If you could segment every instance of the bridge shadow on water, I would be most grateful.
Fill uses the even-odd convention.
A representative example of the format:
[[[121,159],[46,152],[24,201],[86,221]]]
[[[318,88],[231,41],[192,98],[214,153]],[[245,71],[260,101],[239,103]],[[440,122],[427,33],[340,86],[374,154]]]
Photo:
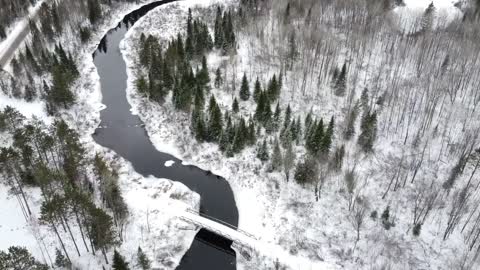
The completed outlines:
[[[195,237],[195,239],[187,253],[183,257],[181,262],[177,269],[218,269],[219,263],[223,265],[233,267],[225,269],[235,269],[236,259],[235,251],[231,247],[232,241],[219,235],[204,229],[201,229]],[[199,268],[198,262],[202,262]],[[208,249],[208,253],[204,251]]]
[[[130,162],[136,171],[145,176],[152,175],[159,178],[165,178],[181,182],[201,196],[201,213],[234,226],[238,226],[238,212],[232,190],[226,180],[209,172],[204,171],[194,166],[182,166],[182,161],[168,154],[157,151],[151,142],[141,120],[130,112],[130,106],[126,97],[127,80],[126,65],[119,50],[119,44],[130,27],[140,18],[153,8],[172,1],[155,2],[144,6],[128,15],[120,22],[116,28],[110,30],[102,40],[93,56],[100,78],[102,93],[102,103],[106,105],[106,109],[101,112],[101,122],[100,127],[95,131],[94,140],[101,145],[111,149]],[[177,269],[186,270],[200,269],[204,270],[236,270],[236,255],[231,247],[232,241],[202,228],[196,236],[190,248],[182,259]],[[165,167],[164,163],[170,160],[176,161],[172,167]]]

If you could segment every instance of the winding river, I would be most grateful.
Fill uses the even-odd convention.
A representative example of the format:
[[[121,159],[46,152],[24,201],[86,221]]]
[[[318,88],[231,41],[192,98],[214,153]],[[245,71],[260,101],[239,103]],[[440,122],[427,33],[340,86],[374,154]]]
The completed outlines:
[[[159,1],[144,6],[126,15],[116,28],[110,30],[102,40],[97,50],[94,54],[94,61],[100,77],[103,102],[107,108],[101,112],[101,126],[108,127],[96,129],[94,140],[101,145],[111,149],[132,163],[135,170],[145,176],[152,175],[159,178],[165,178],[181,182],[201,196],[201,212],[236,226],[238,225],[238,214],[232,190],[225,179],[193,166],[184,166],[181,161],[168,154],[157,151],[151,142],[139,118],[130,112],[131,107],[126,98],[127,79],[126,66],[119,48],[119,43],[124,37],[130,26],[152,9],[161,5],[173,1]],[[215,270],[236,270],[236,256],[231,247],[232,241],[202,229],[196,236],[190,248],[181,261],[177,269],[186,270],[196,269]],[[172,167],[165,167],[164,163],[169,160],[176,161]]]

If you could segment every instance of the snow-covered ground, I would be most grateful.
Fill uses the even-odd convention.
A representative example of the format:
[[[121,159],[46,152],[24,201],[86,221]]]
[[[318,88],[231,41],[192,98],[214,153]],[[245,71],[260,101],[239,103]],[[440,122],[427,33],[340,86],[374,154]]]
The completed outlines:
[[[425,11],[430,4],[433,3],[437,13],[434,15],[432,27],[438,29],[445,29],[452,21],[461,19],[463,14],[461,10],[454,5],[460,0],[404,0],[405,6],[396,7],[393,12],[393,16],[401,30],[408,33],[415,33],[421,29],[421,25],[422,17]]]
[[[149,135],[156,148],[176,156],[184,161],[224,177],[232,187],[239,211],[239,227],[254,234],[263,241],[280,245],[292,254],[307,257],[312,261],[332,262],[346,269],[451,269],[456,268],[466,252],[463,236],[457,231],[446,241],[441,240],[446,220],[443,210],[445,206],[440,205],[425,224],[419,237],[412,236],[412,202],[415,191],[423,185],[432,192],[436,192],[426,179],[444,181],[454,163],[454,159],[438,161],[437,156],[442,156],[442,149],[436,146],[441,144],[440,139],[429,147],[428,155],[417,177],[418,181],[382,199],[388,181],[399,166],[408,166],[401,156],[418,156],[418,150],[405,148],[401,133],[397,138],[380,132],[374,156],[364,156],[356,152],[356,141],[346,142],[347,155],[344,167],[354,168],[358,179],[355,195],[365,199],[369,210],[362,229],[360,241],[355,245],[356,234],[352,226],[349,204],[353,197],[346,190],[342,174],[327,175],[317,203],[312,187],[303,187],[293,181],[287,182],[281,173],[266,173],[265,165],[255,158],[255,148],[248,148],[234,157],[228,158],[221,154],[216,145],[207,143],[197,144],[189,130],[189,115],[174,111],[169,97],[162,106],[147,101],[136,93],[134,82],[138,75],[137,45],[141,33],[154,35],[164,42],[168,41],[179,31],[183,31],[188,7],[195,6],[189,2],[160,7],[140,20],[129,32],[121,47],[128,69],[129,78],[127,92],[133,113],[138,114],[145,124]],[[207,56],[210,72],[222,64],[227,67],[228,79],[236,72],[237,83],[245,71],[251,80],[259,74],[264,81],[280,68],[274,64],[269,65],[255,59],[264,51],[268,56],[271,48],[248,35],[237,35],[238,51],[234,58],[224,57],[215,52]],[[284,88],[291,92],[282,96],[280,104],[284,109],[289,102],[295,115],[305,115],[311,108],[315,115],[327,118],[334,115],[340,124],[344,116],[345,101],[334,96],[328,90],[311,83],[305,94],[301,96],[297,82],[287,78]],[[434,1],[437,5],[438,26],[448,24],[450,16],[458,17],[459,12],[450,1]],[[405,16],[412,18],[422,14],[430,1],[406,1]],[[268,258],[249,261],[242,256],[237,256],[239,269],[269,269],[265,262]],[[233,93],[221,89],[211,90],[223,110],[229,109],[233,99]],[[395,227],[385,230],[380,219],[369,216],[374,210],[380,215],[388,205],[393,209],[391,215]],[[361,70],[359,78],[366,77],[365,82],[358,82],[357,89],[362,89],[377,80],[375,71]],[[254,111],[255,105],[250,101],[240,103],[241,114],[248,115]],[[406,68],[399,78],[406,81],[416,80],[414,72]],[[387,122],[383,115],[378,124],[382,126]],[[267,21],[264,25],[266,29],[274,28]],[[368,48],[375,52],[380,50],[381,43],[378,47]],[[381,60],[376,59],[374,66],[382,64]],[[461,113],[462,109],[455,109],[454,114]],[[298,148],[297,157],[304,153]],[[315,82],[317,77],[305,80]],[[441,15],[445,11],[448,17]],[[200,15],[196,10],[194,16]],[[455,126],[454,131],[461,127]]]
[[[95,153],[101,153],[119,170],[121,190],[131,213],[125,232],[125,240],[118,249],[123,254],[135,270],[136,252],[139,246],[144,250],[152,262],[152,266],[164,269],[174,269],[190,246],[198,228],[180,219],[171,213],[172,209],[198,209],[200,200],[199,196],[180,183],[152,177],[144,177],[136,173],[127,161],[119,157],[111,151],[96,144],[91,136],[100,122],[100,111],[105,107],[101,102],[102,98],[98,74],[94,65],[92,55],[106,32],[117,25],[124,15],[153,0],[147,0],[136,3],[123,3],[107,13],[104,21],[86,45],[81,45],[67,33],[62,36],[64,47],[70,49],[76,48],[75,55],[79,63],[80,77],[72,88],[77,95],[77,104],[67,111],[62,112],[62,117],[79,132],[81,141],[92,159]],[[29,201],[32,205],[35,218],[26,222],[14,197],[6,195],[8,188],[2,185],[0,189],[0,212],[1,216],[0,229],[0,250],[15,245],[26,246],[38,260],[51,264],[55,257],[55,248],[59,247],[56,237],[46,226],[36,226],[41,200],[38,189],[28,189]],[[43,101],[26,102],[11,98],[0,93],[0,108],[10,105],[29,118],[34,116],[49,124],[52,120],[46,113]],[[93,256],[80,247],[82,256],[76,256],[73,245],[66,240],[74,266],[80,269],[101,269],[105,264],[100,252]],[[0,146],[7,146],[11,141],[6,134],[0,134]],[[75,237],[80,240],[78,229],[73,228]],[[111,259],[112,250],[108,255]]]

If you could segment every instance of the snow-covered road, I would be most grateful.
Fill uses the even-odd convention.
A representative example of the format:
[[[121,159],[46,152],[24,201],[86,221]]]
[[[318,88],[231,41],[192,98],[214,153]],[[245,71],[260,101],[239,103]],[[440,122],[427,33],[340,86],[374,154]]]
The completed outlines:
[[[41,5],[47,0],[40,0],[34,7],[30,9],[28,17],[22,19],[14,26],[12,31],[4,41],[0,43],[0,67],[2,70],[13,56],[16,50],[25,39],[29,33],[29,21],[36,18],[40,9]]]

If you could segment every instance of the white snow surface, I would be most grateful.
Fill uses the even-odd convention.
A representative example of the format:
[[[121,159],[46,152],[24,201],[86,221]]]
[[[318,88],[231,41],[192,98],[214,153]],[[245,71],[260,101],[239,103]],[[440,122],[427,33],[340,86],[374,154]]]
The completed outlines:
[[[172,160],[168,160],[170,161],[166,161],[164,164],[165,167],[170,167],[176,162]]]
[[[434,15],[432,28],[437,29],[444,29],[454,21],[461,19],[463,14],[461,10],[453,5],[459,0],[404,0],[405,6],[396,7],[393,11],[393,17],[395,22],[403,32],[414,33],[422,29],[420,24],[425,10],[432,2],[434,5],[436,10]]]
[[[283,174],[267,172],[266,165],[257,159],[254,146],[231,158],[224,157],[215,144],[196,142],[189,130],[189,115],[175,111],[169,96],[163,106],[150,102],[136,93],[134,82],[140,71],[137,55],[140,33],[151,34],[166,42],[183,29],[190,1],[162,6],[141,19],[129,32],[120,46],[128,67],[128,82],[127,95],[133,111],[143,120],[149,135],[156,148],[182,159],[184,164],[193,164],[225,178],[232,187],[239,212],[239,228],[255,235],[262,242],[277,245],[297,256],[309,258],[310,262],[332,262],[345,269],[452,269],[466,250],[461,234],[457,231],[445,242],[440,235],[445,223],[445,216],[436,212],[424,226],[420,237],[412,236],[411,227],[413,190],[421,185],[428,185],[428,181],[415,183],[397,191],[383,199],[379,195],[385,191],[385,182],[398,167],[402,155],[415,155],[404,148],[402,134],[393,138],[388,135],[379,134],[374,156],[364,156],[355,151],[357,147],[355,140],[346,143],[347,156],[344,167],[355,168],[358,180],[355,194],[366,199],[369,211],[376,210],[379,214],[388,206],[396,210],[392,215],[396,225],[388,230],[384,229],[380,220],[366,217],[361,239],[353,248],[356,236],[352,228],[348,203],[354,197],[346,192],[342,173],[329,175],[321,187],[320,200],[316,201],[312,186],[303,187],[292,181],[286,182]],[[228,80],[235,74],[239,90],[239,80],[245,71],[251,82],[257,75],[264,81],[280,69],[276,64],[269,65],[268,60],[256,61],[263,53],[275,55],[270,47],[248,35],[239,34],[237,55],[230,57],[214,52],[207,56],[210,78],[214,78],[213,72],[219,65],[226,69]],[[344,115],[346,101],[333,95],[331,89],[317,86],[314,78],[308,78],[308,88],[302,95],[294,90],[299,88],[298,81],[286,79],[283,86],[289,93],[282,96],[280,101],[283,111],[289,103],[295,115],[304,116],[311,109],[315,115],[327,119],[333,115],[340,123]],[[418,177],[424,179],[444,179],[453,165],[453,160],[438,162],[436,158],[442,150],[432,147]],[[264,256],[249,261],[240,254],[237,258],[238,269],[271,269]],[[227,85],[222,89],[211,89],[223,111],[230,109],[234,95]],[[361,69],[359,78],[365,76],[365,82],[354,86],[361,90],[377,78],[375,72]],[[240,113],[245,116],[256,110],[253,101],[240,102]],[[425,9],[422,2],[408,7],[408,16],[415,15],[409,11],[417,10],[422,14]],[[437,12],[445,9],[448,14],[458,13],[443,1],[437,8]],[[408,69],[398,77],[403,80],[416,80],[412,71]],[[380,65],[381,43],[370,50],[380,54],[373,66]],[[268,29],[273,28],[266,17],[264,34],[268,43]],[[339,64],[347,58],[348,52],[340,51]],[[299,146],[296,150],[298,158],[305,154]],[[194,10],[194,16],[198,16],[200,11]],[[226,6],[232,3],[223,1]],[[198,1],[207,3],[212,1]]]
[[[7,38],[0,42],[0,54],[1,56],[4,52],[4,51],[13,41],[19,34],[21,32],[27,27],[28,27],[29,20],[30,18],[34,18],[40,9],[41,5],[47,0],[39,0],[35,5],[35,6],[29,8],[29,13],[27,18],[23,18],[19,20],[12,25],[8,27],[6,32],[7,36]]]
[[[3,110],[7,105],[16,109],[21,113],[28,118],[36,117],[42,119],[45,123],[50,123],[52,119],[48,116],[46,112],[44,103],[40,101],[28,102],[10,97],[7,96],[0,92],[0,110]]]
[[[163,269],[174,269],[191,245],[198,228],[180,219],[166,210],[190,208],[198,210],[200,200],[199,196],[180,183],[153,177],[144,177],[135,172],[130,163],[109,150],[100,146],[93,141],[92,135],[100,122],[100,111],[106,106],[101,103],[102,98],[99,77],[93,62],[92,54],[107,31],[115,27],[124,15],[153,0],[147,0],[136,3],[121,3],[107,13],[98,33],[94,32],[90,42],[80,46],[78,38],[73,32],[64,33],[60,39],[66,49],[74,50],[80,72],[80,77],[72,88],[77,95],[77,102],[71,109],[62,112],[62,118],[79,132],[81,141],[91,159],[95,153],[101,153],[119,171],[119,181],[124,198],[128,206],[130,214],[124,236],[124,241],[118,249],[131,264],[132,269],[138,269],[135,263],[137,248],[141,247],[152,262],[152,266]],[[2,250],[14,245],[26,246],[38,260],[51,265],[55,255],[55,248],[59,248],[59,244],[54,234],[45,226],[38,224],[37,220],[42,199],[37,188],[27,189],[27,198],[32,207],[33,217],[27,222],[22,214],[14,196],[8,195],[8,187],[0,184],[0,249]],[[95,257],[86,251],[80,241],[80,232],[74,225],[72,229],[82,255],[77,257],[73,244],[69,241],[65,241],[74,266],[78,269],[109,269],[99,251]],[[45,104],[40,101],[29,103],[0,94],[0,109],[8,105],[13,107],[29,118],[36,117],[48,124],[53,120],[44,111]],[[0,146],[7,146],[12,142],[8,134],[0,134]],[[68,235],[62,233],[62,237],[69,239]],[[107,255],[111,259],[113,249]]]

